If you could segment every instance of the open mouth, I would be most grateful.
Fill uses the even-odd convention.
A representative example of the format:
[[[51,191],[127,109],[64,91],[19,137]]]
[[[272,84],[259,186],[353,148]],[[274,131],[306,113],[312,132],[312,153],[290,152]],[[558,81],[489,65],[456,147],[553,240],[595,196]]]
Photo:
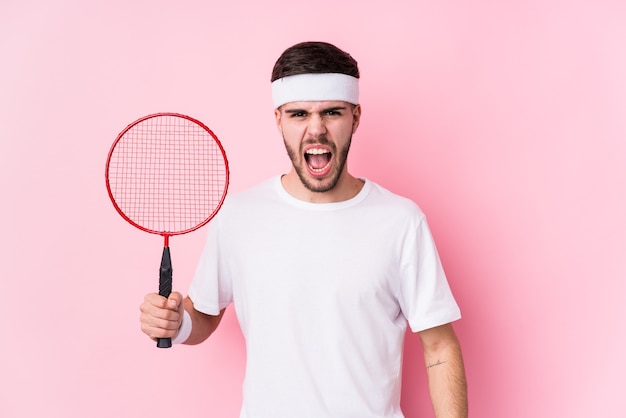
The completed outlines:
[[[322,148],[318,148],[314,147],[305,151],[305,159],[308,167],[311,172],[316,174],[320,174],[324,172],[330,167],[332,154],[329,150]]]

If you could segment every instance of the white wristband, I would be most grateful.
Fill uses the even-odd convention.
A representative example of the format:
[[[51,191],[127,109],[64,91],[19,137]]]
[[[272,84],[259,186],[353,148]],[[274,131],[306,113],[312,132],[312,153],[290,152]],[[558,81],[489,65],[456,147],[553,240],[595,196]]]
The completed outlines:
[[[188,312],[184,310],[182,321],[177,334],[175,338],[171,339],[173,344],[180,344],[185,342],[189,337],[191,333],[192,329],[192,321],[190,316]]]

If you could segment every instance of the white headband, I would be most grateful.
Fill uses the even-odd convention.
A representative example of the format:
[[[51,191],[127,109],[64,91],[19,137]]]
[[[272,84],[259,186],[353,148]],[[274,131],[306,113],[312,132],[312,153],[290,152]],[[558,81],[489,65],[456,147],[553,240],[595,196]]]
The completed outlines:
[[[277,108],[286,103],[298,101],[344,101],[353,104],[359,104],[359,97],[358,78],[353,77],[345,74],[335,73],[324,73],[320,74],[303,74],[284,77],[276,80],[272,84],[272,95],[274,107]]]

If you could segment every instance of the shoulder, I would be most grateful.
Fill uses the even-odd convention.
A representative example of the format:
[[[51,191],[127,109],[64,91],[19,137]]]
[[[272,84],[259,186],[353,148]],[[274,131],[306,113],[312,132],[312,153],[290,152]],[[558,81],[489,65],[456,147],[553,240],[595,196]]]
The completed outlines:
[[[397,194],[378,184],[369,180],[366,180],[370,189],[367,200],[369,204],[396,214],[400,216],[405,216],[413,218],[417,220],[421,220],[426,217],[424,213],[416,202],[404,196]]]
[[[231,193],[230,192],[225,200],[231,204],[239,204],[243,202],[247,203],[247,202],[256,200],[266,198],[272,194],[274,194],[277,178],[276,177],[272,177],[244,190]]]
[[[240,191],[228,193],[218,215],[223,218],[228,215],[233,214],[237,216],[245,216],[245,212],[255,211],[258,210],[268,202],[276,199],[277,192],[275,191],[277,179],[274,177],[261,182],[247,189]]]

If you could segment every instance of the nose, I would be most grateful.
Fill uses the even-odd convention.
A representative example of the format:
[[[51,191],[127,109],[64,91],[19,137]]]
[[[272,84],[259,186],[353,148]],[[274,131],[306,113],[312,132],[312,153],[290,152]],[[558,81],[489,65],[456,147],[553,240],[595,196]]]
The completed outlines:
[[[312,137],[316,138],[320,136],[325,135],[327,131],[323,117],[320,115],[315,114],[310,117],[308,128],[308,132]]]

